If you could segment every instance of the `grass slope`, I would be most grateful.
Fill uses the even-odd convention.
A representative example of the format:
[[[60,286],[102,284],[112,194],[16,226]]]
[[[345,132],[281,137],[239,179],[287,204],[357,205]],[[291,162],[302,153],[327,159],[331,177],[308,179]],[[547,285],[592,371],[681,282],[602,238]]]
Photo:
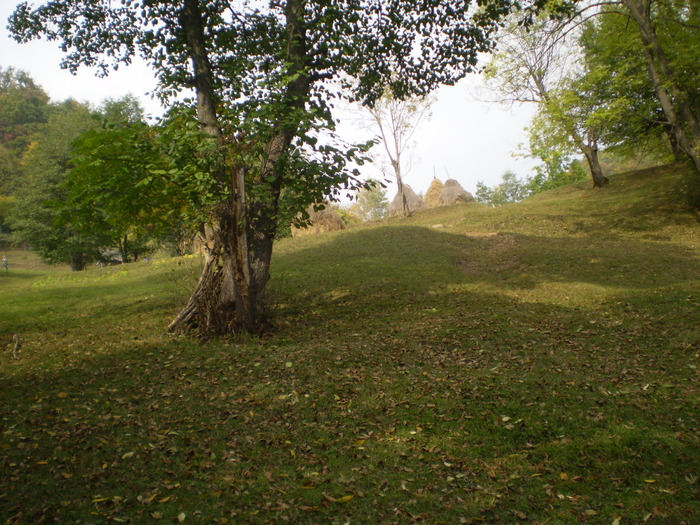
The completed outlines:
[[[692,523],[700,513],[700,465],[698,371],[700,345],[700,228],[684,196],[695,192],[693,175],[675,166],[617,176],[603,191],[574,185],[496,210],[474,205],[430,210],[413,217],[344,232],[283,241],[276,248],[272,285],[278,327],[270,336],[201,342],[162,335],[197,274],[197,260],[186,258],[75,273],[41,268],[13,271],[0,278],[0,345],[19,333],[25,346],[14,360],[10,344],[1,356],[0,519],[7,522],[371,523]]]

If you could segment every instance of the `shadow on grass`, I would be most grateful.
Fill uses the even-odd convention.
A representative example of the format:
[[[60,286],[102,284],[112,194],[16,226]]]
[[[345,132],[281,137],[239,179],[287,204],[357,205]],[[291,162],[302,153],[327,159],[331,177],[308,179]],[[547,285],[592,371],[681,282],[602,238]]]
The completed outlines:
[[[16,296],[0,305],[2,320],[0,324],[0,335],[28,331],[63,332],[77,329],[87,324],[108,326],[118,324],[135,315],[148,315],[155,311],[171,310],[169,315],[174,316],[183,294],[181,284],[176,284],[161,275],[129,276],[125,279],[111,278],[95,278],[95,274],[67,274],[63,276],[48,274],[48,280],[43,280],[35,274],[26,276],[34,279],[31,288],[19,290]]]
[[[12,270],[8,271],[2,270],[0,274],[0,286],[9,285],[15,284],[17,280],[25,281],[29,279],[36,279],[46,274],[46,272],[40,271],[42,272],[23,270]]]
[[[174,521],[181,511],[202,521],[329,523],[338,516],[358,522],[386,522],[422,513],[436,521],[457,522],[465,515],[493,521],[512,522],[513,507],[540,521],[558,512],[562,520],[577,520],[587,507],[608,518],[621,502],[632,521],[659,504],[672,519],[698,510],[685,476],[698,470],[698,443],[686,414],[698,409],[687,396],[693,377],[681,348],[669,347],[667,335],[609,323],[589,324],[589,311],[535,304],[529,310],[499,294],[441,292],[433,294],[397,292],[391,310],[379,306],[332,326],[326,317],[307,314],[303,321],[265,339],[244,344],[179,340],[150,343],[115,341],[112,349],[40,372],[25,368],[4,376],[0,454],[5,475],[0,482],[0,518],[32,523],[48,517],[60,521]],[[643,479],[654,479],[669,492],[652,494]],[[573,505],[556,494],[576,494],[586,506]],[[352,495],[353,504],[340,507],[336,500]],[[554,489],[550,497],[541,489],[545,483]],[[578,479],[566,482],[561,473]]]

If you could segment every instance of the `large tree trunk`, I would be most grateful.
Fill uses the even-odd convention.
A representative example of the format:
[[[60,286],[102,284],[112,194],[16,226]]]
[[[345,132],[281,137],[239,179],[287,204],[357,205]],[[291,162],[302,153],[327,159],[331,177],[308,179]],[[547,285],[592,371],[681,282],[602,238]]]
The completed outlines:
[[[251,284],[250,258],[247,243],[247,238],[241,239],[239,227],[235,224],[237,220],[237,211],[240,207],[238,199],[233,196],[230,200],[220,204],[214,212],[214,221],[202,231],[202,243],[204,255],[204,263],[201,275],[187,303],[167,329],[172,332],[184,332],[195,331],[203,335],[234,333],[241,331],[255,332],[262,330],[266,321],[256,307],[261,302],[256,300],[255,292]]]
[[[204,228],[204,267],[199,280],[187,303],[168,328],[171,332],[197,331],[204,336],[244,331],[253,333],[262,331],[267,323],[265,292],[268,280],[284,166],[283,160],[296,133],[310,89],[310,80],[307,73],[305,28],[303,22],[303,0],[288,0],[286,11],[288,47],[286,60],[292,80],[286,87],[284,101],[292,116],[282,116],[278,122],[277,131],[267,142],[264,148],[264,158],[254,182],[266,188],[253,202],[248,202],[246,191],[247,167],[236,164],[229,172],[222,171],[215,176],[231,190],[229,198],[212,211],[209,227]],[[216,108],[213,76],[206,49],[198,0],[185,0],[180,22],[186,34],[195,73],[195,87],[197,94],[197,114],[203,131],[219,140],[221,147],[228,147],[222,139]]]
[[[666,124],[664,127],[665,129],[664,133],[667,138],[673,155],[676,162],[681,162],[685,160],[687,156],[681,148],[678,143],[677,137],[673,129],[670,125]]]
[[[228,172],[223,168],[213,175],[221,185],[230,188],[230,196],[226,201],[219,203],[211,213],[209,223],[204,229],[202,237],[205,254],[203,271],[189,301],[168,327],[170,332],[183,332],[196,330],[203,334],[223,333],[241,330],[254,331],[258,320],[251,305],[250,280],[250,260],[248,250],[246,212],[245,167],[235,166]],[[184,0],[184,6],[180,16],[180,21],[186,36],[194,72],[194,87],[197,94],[197,116],[203,131],[220,143],[220,147],[225,147],[218,118],[212,69],[207,51],[200,8],[198,0]]]

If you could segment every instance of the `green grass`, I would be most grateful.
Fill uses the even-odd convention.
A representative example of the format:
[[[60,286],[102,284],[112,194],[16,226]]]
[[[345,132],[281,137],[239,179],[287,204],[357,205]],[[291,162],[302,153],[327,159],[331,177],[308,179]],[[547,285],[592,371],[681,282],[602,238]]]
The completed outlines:
[[[350,231],[281,241],[276,248],[271,286],[276,318],[275,331],[263,338],[243,337],[204,342],[163,335],[196,276],[199,262],[191,257],[71,273],[61,269],[19,268],[0,278],[0,349],[1,418],[0,423],[0,520],[12,523],[66,522],[199,523],[603,523],[692,524],[700,513],[699,363],[700,339],[700,236],[697,211],[686,199],[697,192],[696,176],[675,166],[614,176],[610,186],[596,191],[581,183],[495,210],[472,204],[438,209]],[[24,343],[18,359],[12,358],[11,336],[17,332]]]

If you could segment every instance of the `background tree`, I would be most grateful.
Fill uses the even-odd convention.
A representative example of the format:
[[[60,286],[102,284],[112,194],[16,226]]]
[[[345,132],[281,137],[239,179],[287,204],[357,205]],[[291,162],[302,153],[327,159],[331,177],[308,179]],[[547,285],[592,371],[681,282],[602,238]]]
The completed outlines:
[[[698,173],[700,173],[700,124],[698,76],[697,59],[699,55],[700,39],[700,14],[697,6],[690,6],[682,2],[661,2],[654,0],[620,0],[627,10],[622,14],[636,24],[642,44],[641,51],[645,59],[647,71],[656,95],[678,147],[688,156]],[[673,41],[683,43],[678,45],[681,49],[674,61]]]
[[[520,180],[515,173],[509,170],[502,175],[501,183],[492,188],[487,187],[481,180],[477,184],[477,189],[475,197],[477,202],[495,207],[507,204],[519,202],[531,194],[528,183]]]
[[[624,17],[603,10],[600,15],[590,18],[584,25],[579,39],[587,84],[595,87],[598,95],[606,104],[610,114],[602,131],[607,150],[628,158],[639,157],[641,152],[649,152],[662,158],[668,155],[670,147],[678,158],[685,155],[679,149],[661,108],[646,70],[638,32]]]
[[[110,236],[112,246],[119,250],[122,262],[134,261],[152,248],[152,241],[170,234],[178,220],[168,209],[176,209],[179,198],[162,177],[152,178],[144,177],[158,168],[165,173],[172,158],[154,138],[158,132],[167,137],[167,134],[150,127],[143,121],[143,111],[139,103],[133,96],[128,95],[120,99],[108,99],[100,106],[99,115],[103,123],[86,131],[74,142],[70,172],[65,182],[66,194],[64,209],[70,211],[72,224],[87,236],[100,234]]]
[[[404,191],[403,178],[408,167],[406,156],[412,143],[412,139],[418,127],[422,121],[430,117],[430,108],[432,104],[432,97],[411,97],[404,99],[396,98],[388,88],[380,99],[374,102],[372,106],[365,108],[370,117],[370,126],[378,135],[386,157],[391,168],[391,173],[397,182],[398,194],[402,205],[403,215],[410,216],[410,211]],[[383,172],[386,176],[386,171],[382,168]]]
[[[72,270],[83,270],[88,262],[99,258],[101,250],[110,245],[110,238],[103,233],[104,228],[95,228],[95,235],[85,235],[71,220],[73,214],[65,206],[67,192],[64,183],[70,169],[70,160],[73,155],[72,143],[85,131],[98,124],[91,107],[69,100],[53,107],[47,124],[35,136],[24,157],[24,161],[28,182],[16,193],[16,201],[8,221],[13,230],[12,239],[14,243],[28,245],[49,263],[69,263]]]
[[[526,180],[531,194],[535,194],[585,179],[588,175],[580,160],[573,157],[579,151],[568,139],[568,135],[560,133],[557,127],[546,121],[547,116],[546,112],[538,112],[527,129],[528,137],[527,151],[522,155],[539,160],[539,164],[534,167],[534,174]]]
[[[369,180],[370,184],[367,188],[363,188],[356,191],[355,199],[355,203],[350,207],[350,211],[361,217],[365,221],[369,221],[380,220],[386,218],[389,204],[386,194],[386,189],[377,180]]]
[[[598,156],[600,132],[602,121],[599,114],[590,114],[600,108],[601,101],[587,93],[588,86],[580,80],[581,75],[572,69],[579,57],[571,28],[559,20],[553,20],[542,16],[527,27],[513,20],[503,33],[498,52],[493,55],[486,69],[486,81],[510,102],[536,102],[539,106],[539,111],[547,114],[543,122],[551,123],[578,148],[587,160],[594,186],[602,187],[609,181],[603,173]]]
[[[34,81],[26,72],[16,70],[12,68],[4,69],[0,68],[0,195],[8,196],[13,194],[26,182],[21,160],[24,153],[31,140],[32,136],[48,120],[49,104],[49,96]]]
[[[489,3],[475,11],[469,2],[437,0],[397,0],[389,3],[354,0],[284,0],[260,9],[256,4],[210,0],[96,2],[91,0],[53,0],[35,9],[22,2],[10,19],[10,29],[20,42],[40,37],[58,41],[67,52],[63,65],[72,71],[83,65],[95,66],[104,74],[139,54],[152,65],[159,82],[159,94],[163,100],[192,89],[197,97],[188,105],[197,109],[186,123],[199,123],[199,131],[186,126],[174,148],[197,142],[201,154],[209,157],[211,170],[191,173],[206,183],[208,200],[201,210],[206,238],[204,271],[188,303],[169,328],[173,330],[198,329],[207,333],[260,329],[264,322],[264,297],[282,190],[297,201],[299,211],[327,195],[359,184],[348,162],[361,156],[362,151],[333,140],[318,141],[322,132],[335,129],[329,101],[339,95],[331,81],[354,78],[351,98],[372,105],[388,88],[397,99],[426,95],[440,84],[454,84],[475,66],[478,53],[491,49],[491,36],[499,20],[516,2]]]
[[[690,160],[698,171],[698,153],[700,145],[698,69],[697,64],[700,59],[700,23],[698,8],[685,2],[671,2],[652,0],[623,0],[591,3],[584,4],[581,14],[589,19],[580,41],[584,51],[589,85],[596,84],[599,91],[605,92],[609,105],[606,109],[609,115],[604,138],[606,145],[622,151],[641,146],[658,150],[660,130],[664,131],[676,157],[682,156]]]

